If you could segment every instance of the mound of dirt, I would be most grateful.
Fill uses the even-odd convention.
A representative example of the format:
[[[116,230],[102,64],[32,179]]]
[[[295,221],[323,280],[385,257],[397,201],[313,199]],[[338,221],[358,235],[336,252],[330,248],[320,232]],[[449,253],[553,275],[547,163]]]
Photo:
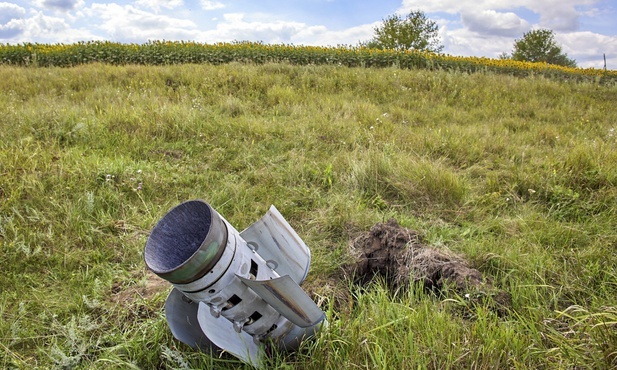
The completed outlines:
[[[510,297],[508,293],[496,289],[489,283],[484,278],[481,272],[473,268],[463,259],[448,252],[425,245],[417,232],[400,226],[395,219],[391,219],[386,223],[379,223],[375,225],[367,232],[356,238],[351,244],[351,252],[355,260],[346,270],[353,276],[358,283],[365,283],[377,276],[383,277],[394,288],[405,287],[412,283],[422,283],[425,289],[440,292],[447,286],[455,288],[458,293],[467,297],[492,297],[500,307],[507,307],[510,303]]]

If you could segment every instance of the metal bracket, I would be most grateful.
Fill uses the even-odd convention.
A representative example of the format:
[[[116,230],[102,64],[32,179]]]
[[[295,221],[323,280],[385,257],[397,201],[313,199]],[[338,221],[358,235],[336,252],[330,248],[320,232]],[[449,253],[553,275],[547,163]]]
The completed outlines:
[[[278,278],[267,280],[250,280],[236,275],[240,280],[283,316],[293,323],[300,327],[305,328],[315,325],[324,319],[325,314],[302,289],[299,285],[288,276],[283,276]]]

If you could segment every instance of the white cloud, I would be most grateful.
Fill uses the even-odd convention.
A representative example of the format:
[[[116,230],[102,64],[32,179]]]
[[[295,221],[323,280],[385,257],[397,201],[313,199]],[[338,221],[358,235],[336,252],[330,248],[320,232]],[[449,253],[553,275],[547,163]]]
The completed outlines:
[[[374,32],[374,28],[382,22],[374,22],[374,23],[362,25],[341,30],[329,30],[323,26],[316,26],[307,28],[296,34],[292,41],[294,43],[312,45],[326,45],[330,46],[345,45],[356,45],[362,41],[366,41],[372,38]]]
[[[569,57],[574,57],[580,67],[592,67],[599,68],[603,67],[603,54],[607,54],[607,63],[611,69],[617,69],[617,36],[610,36],[602,35],[595,33],[586,31],[584,32],[576,32],[556,35],[556,39],[562,47],[563,51],[567,53]]]
[[[507,12],[503,13],[492,10],[484,10],[477,12],[463,12],[461,16],[462,23],[471,31],[479,34],[501,36],[516,37],[529,30],[531,26],[528,22],[511,12]]]
[[[152,10],[158,11],[162,8],[170,9],[174,9],[184,5],[184,0],[138,0],[134,2],[138,6],[145,8],[154,9]]]
[[[334,46],[344,44],[356,44],[360,41],[366,40],[370,38],[377,23],[367,24],[341,30],[333,31],[322,25],[310,25],[300,22],[276,20],[269,20],[265,14],[251,14],[250,19],[245,13],[225,13],[214,29],[200,33],[198,41],[206,42],[254,41],[263,41],[267,43],[278,43],[302,45],[327,45]]]
[[[429,13],[441,12],[461,16],[461,23],[441,23],[440,35],[445,47],[445,52],[456,55],[496,57],[503,52],[511,52],[515,39],[522,37],[523,33],[533,28],[546,28],[555,31],[557,41],[562,46],[564,51],[582,67],[603,67],[602,54],[606,53],[610,63],[613,54],[617,59],[617,36],[605,36],[590,32],[579,32],[579,17],[588,16],[601,12],[594,4],[601,4],[603,0],[434,0],[429,2],[422,0],[404,0],[398,12],[403,14],[416,9]],[[537,22],[533,24],[523,19],[514,12],[537,14]]]
[[[201,36],[206,42],[233,41],[235,40],[262,41],[270,43],[289,43],[294,35],[308,27],[306,24],[298,22],[274,21],[267,22],[261,21],[247,21],[243,13],[228,13],[223,15],[223,20],[218,22],[215,29],[204,32]]]
[[[0,40],[9,40],[14,38],[23,33],[23,18],[26,13],[25,9],[15,4],[3,2],[0,2]]]
[[[207,10],[205,11],[220,9],[225,7],[226,6],[222,3],[217,1],[201,0],[200,1],[200,2],[202,9]]]
[[[72,10],[80,8],[84,6],[84,0],[33,0],[33,2],[36,6],[47,9],[66,12]]]
[[[13,19],[4,25],[0,25],[0,39],[5,39],[11,42],[31,42],[54,43],[71,43],[86,39],[87,40],[101,39],[93,34],[88,30],[72,28],[64,18],[48,16],[39,11],[31,10],[28,15],[18,19]]]
[[[23,22],[20,20],[13,19],[8,22],[0,25],[0,40],[9,40],[15,38],[24,32],[23,26]]]
[[[465,11],[472,12],[487,9],[496,9],[504,7],[490,6],[487,5],[487,0],[470,1],[460,0],[435,0],[431,1],[413,0],[403,0],[401,7],[398,12],[405,13],[415,10],[420,10],[426,12],[443,12],[451,14],[456,14]],[[506,3],[511,0],[505,0],[500,3]]]
[[[251,41],[263,41],[267,43],[286,43],[310,45],[327,45],[334,46],[344,44],[356,44],[360,41],[370,38],[377,23],[363,25],[341,30],[333,31],[322,25],[310,25],[300,22],[276,20],[271,20],[264,14],[251,14],[250,20],[245,13],[225,13],[214,29],[200,33],[199,41],[208,42]]]
[[[185,40],[194,39],[199,33],[194,22],[189,20],[151,13],[134,7],[130,5],[122,6],[114,3],[106,4],[94,3],[91,7],[85,10],[86,15],[95,18],[99,18],[103,21],[96,26],[108,34],[112,39],[125,42],[131,42],[140,43],[149,40]]]
[[[579,12],[572,6],[559,6],[561,5],[556,3],[554,7],[543,7],[537,11],[540,15],[540,21],[539,26],[541,27],[550,29],[556,31],[574,31],[578,29],[579,25]],[[532,6],[529,7],[533,10]]]
[[[491,37],[473,32],[466,28],[450,29],[446,25],[440,29],[440,36],[445,48],[445,52],[452,55],[467,56],[483,56],[497,58],[502,52],[510,52],[514,41],[509,37]]]
[[[51,35],[57,36],[71,27],[61,18],[47,16],[40,12],[34,11],[32,16],[8,23],[12,25],[13,29],[20,29],[19,33],[22,39],[34,39]]]
[[[4,2],[0,2],[0,25],[4,25],[12,20],[22,18],[26,13],[25,9],[15,4],[11,3]]]
[[[540,22],[539,26],[552,29],[556,31],[572,31],[576,30],[579,24],[578,19],[584,10],[578,9],[590,6],[602,0],[476,0],[436,0],[428,2],[423,0],[403,0],[402,6],[398,11],[403,13],[417,9],[427,12],[443,12],[451,14],[463,13],[468,14],[490,10],[497,11],[512,11],[523,8],[539,14],[540,18]]]

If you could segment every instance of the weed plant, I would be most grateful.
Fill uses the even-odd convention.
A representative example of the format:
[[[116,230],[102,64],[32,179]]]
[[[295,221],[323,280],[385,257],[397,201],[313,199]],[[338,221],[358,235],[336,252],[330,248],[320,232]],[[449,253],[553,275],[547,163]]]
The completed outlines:
[[[293,354],[275,353],[269,361],[270,368],[327,369],[477,368],[576,368],[605,369],[617,367],[617,88],[590,83],[561,82],[540,77],[521,78],[484,73],[271,64],[257,65],[232,63],[220,65],[135,66],[83,65],[70,68],[0,67],[0,368],[242,368],[235,358],[198,353],[171,338],[161,307],[171,286],[152,291],[142,255],[148,232],[169,208],[187,199],[204,198],[241,231],[275,204],[313,251],[313,262],[306,284],[328,314],[330,327]],[[496,286],[512,294],[512,305],[505,316],[451,293],[439,296],[415,287],[392,293],[379,280],[362,288],[349,283],[339,266],[349,260],[348,243],[355,235],[390,217],[422,234],[428,243],[463,255]]]

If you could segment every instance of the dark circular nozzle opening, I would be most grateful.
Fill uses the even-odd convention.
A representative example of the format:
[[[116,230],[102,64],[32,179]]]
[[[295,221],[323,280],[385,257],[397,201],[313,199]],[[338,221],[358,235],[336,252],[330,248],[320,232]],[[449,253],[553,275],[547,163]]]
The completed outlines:
[[[146,265],[159,276],[173,283],[182,284],[197,280],[210,270],[218,261],[225,248],[227,240],[227,230],[219,214],[205,202],[200,200],[194,200],[182,203],[171,210],[159,221],[153,229],[146,243],[144,254]]]

